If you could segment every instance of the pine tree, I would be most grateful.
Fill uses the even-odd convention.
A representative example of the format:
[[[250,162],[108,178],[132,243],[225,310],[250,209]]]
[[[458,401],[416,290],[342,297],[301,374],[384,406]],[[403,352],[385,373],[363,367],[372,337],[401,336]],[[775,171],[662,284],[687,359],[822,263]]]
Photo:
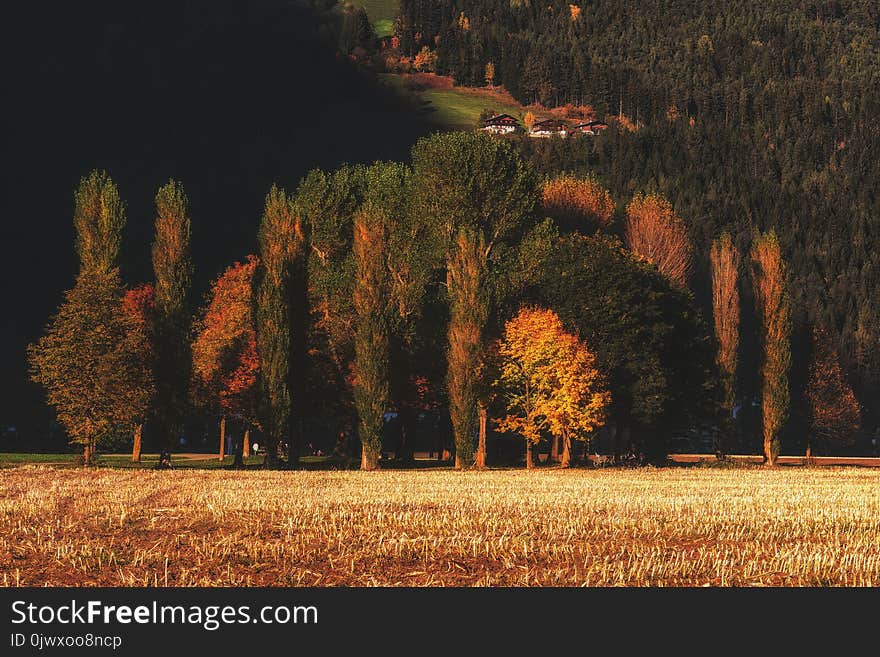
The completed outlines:
[[[158,190],[155,200],[156,209],[155,238],[152,247],[152,260],[155,279],[156,319],[156,373],[157,389],[155,415],[160,451],[160,468],[170,464],[170,452],[183,429],[189,407],[189,388],[191,365],[189,296],[192,273],[190,250],[190,219],[188,215],[188,201],[181,184],[172,180]]]

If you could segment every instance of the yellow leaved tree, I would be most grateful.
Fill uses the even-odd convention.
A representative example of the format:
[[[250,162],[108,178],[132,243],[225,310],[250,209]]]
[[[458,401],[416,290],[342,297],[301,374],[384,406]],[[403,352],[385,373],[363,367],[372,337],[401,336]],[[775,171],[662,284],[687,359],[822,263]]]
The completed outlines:
[[[539,443],[544,431],[563,442],[562,466],[567,468],[571,461],[571,440],[584,438],[604,424],[606,411],[611,398],[601,374],[596,366],[594,353],[576,336],[565,332],[561,320],[552,310],[537,308],[524,308],[505,325],[504,335],[498,350],[500,360],[499,375],[495,383],[506,402],[507,415],[497,422],[500,431],[520,434],[526,441],[526,464],[528,468],[534,467],[534,447]]]

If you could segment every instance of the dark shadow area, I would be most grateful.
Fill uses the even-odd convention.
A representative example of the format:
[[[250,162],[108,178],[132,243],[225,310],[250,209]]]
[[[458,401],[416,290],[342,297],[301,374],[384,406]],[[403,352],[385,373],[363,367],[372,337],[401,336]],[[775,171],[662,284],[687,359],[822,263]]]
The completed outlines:
[[[224,267],[254,251],[264,195],[274,181],[292,189],[310,168],[381,159],[406,159],[413,141],[429,130],[398,95],[381,85],[336,52],[336,17],[331,9],[303,1],[242,3],[183,2],[140,5],[140,9],[119,3],[32,4],[4,14],[2,22],[4,101],[2,244],[4,321],[0,325],[3,367],[0,376],[0,425],[17,427],[17,441],[36,451],[57,445],[58,438],[45,444],[53,415],[45,408],[41,391],[28,382],[25,347],[38,336],[74,279],[77,265],[73,245],[73,192],[80,178],[94,168],[107,169],[128,205],[128,221],[121,257],[123,278],[131,284],[153,279],[150,258],[156,189],[171,177],[182,181],[191,203],[195,303]]]

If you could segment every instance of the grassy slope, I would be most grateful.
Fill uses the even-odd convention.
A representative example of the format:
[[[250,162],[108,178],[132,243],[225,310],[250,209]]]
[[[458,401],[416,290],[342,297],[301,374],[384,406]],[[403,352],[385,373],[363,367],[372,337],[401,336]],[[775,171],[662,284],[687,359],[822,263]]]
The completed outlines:
[[[420,113],[433,124],[442,129],[472,129],[476,127],[480,113],[485,109],[491,109],[498,113],[507,113],[521,121],[528,109],[499,93],[484,89],[447,86],[429,86],[421,90],[413,90],[409,82],[419,77],[394,74],[385,74],[380,76],[383,82],[397,90],[411,101]],[[535,112],[536,116],[541,117],[550,114]]]

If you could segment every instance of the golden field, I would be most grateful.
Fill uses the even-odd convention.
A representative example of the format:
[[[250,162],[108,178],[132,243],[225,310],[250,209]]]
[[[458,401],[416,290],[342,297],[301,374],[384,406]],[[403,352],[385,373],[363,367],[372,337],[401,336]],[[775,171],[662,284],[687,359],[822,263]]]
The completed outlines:
[[[455,472],[447,470],[362,472],[332,472],[79,470],[29,466],[0,470],[0,584],[129,586],[360,585],[880,585],[880,471],[854,468],[684,468]]]

